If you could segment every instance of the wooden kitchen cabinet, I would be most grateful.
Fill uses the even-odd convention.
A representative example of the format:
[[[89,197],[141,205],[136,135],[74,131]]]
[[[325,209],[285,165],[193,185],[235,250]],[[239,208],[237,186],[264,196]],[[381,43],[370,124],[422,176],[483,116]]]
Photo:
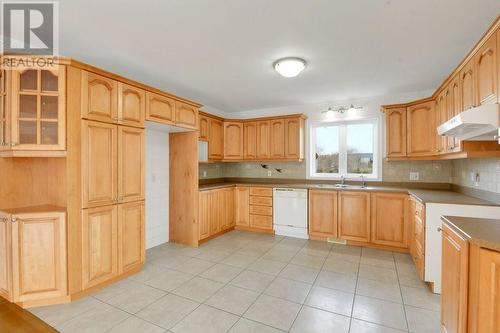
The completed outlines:
[[[118,272],[122,273],[130,271],[139,267],[144,263],[145,257],[145,232],[144,227],[145,223],[144,214],[144,201],[138,201],[136,202],[131,202],[118,205],[118,217],[117,221],[118,233]]]
[[[459,81],[462,111],[467,110],[477,105],[476,100],[476,73],[474,63],[471,59],[469,62],[467,62],[459,73]]]
[[[10,155],[3,156],[58,156],[56,151],[64,151],[66,147],[66,70],[64,65],[57,70],[30,69],[9,71],[9,75],[3,74],[1,88],[2,92],[0,118],[0,131],[2,144],[2,150],[10,151]],[[10,85],[8,79],[11,79]]]
[[[493,34],[478,51],[475,55],[473,60],[475,68],[477,85],[476,90],[477,95],[476,100],[478,104],[493,104],[498,102],[498,73],[497,64],[498,60],[497,39],[497,35]]]
[[[409,242],[410,254],[415,265],[418,275],[421,280],[425,280],[425,225],[426,221],[425,212],[425,206],[414,198],[410,196],[410,206],[409,221],[410,225]]]
[[[224,160],[243,160],[244,156],[244,127],[242,122],[224,122]]]
[[[199,118],[199,139],[201,140],[208,141],[209,139],[209,118],[203,115],[200,115]]]
[[[176,101],[175,104],[175,124],[178,126],[191,129],[198,129],[198,109],[196,107],[182,102]]]
[[[10,301],[11,301],[12,297],[12,274],[11,276],[12,271],[11,266],[12,268],[11,255],[12,250],[11,239],[11,225],[10,221],[11,219],[10,215],[4,212],[0,211],[0,296]]]
[[[386,117],[386,153],[387,157],[405,157],[407,154],[406,144],[407,132],[406,107],[401,107],[399,108],[387,109],[385,117]]]
[[[83,288],[86,289],[99,284],[115,277],[118,273],[118,226],[118,205],[110,205],[101,207],[84,209],[82,213],[82,280]]]
[[[468,283],[468,250],[468,242],[459,235],[447,225],[443,225],[442,232],[442,282],[441,305],[441,324],[443,332],[463,333],[467,333],[467,305]]]
[[[407,155],[411,157],[426,156],[432,156],[435,152],[436,124],[436,117],[434,111],[434,102],[431,101],[426,102],[407,107]]]
[[[82,103],[81,114],[82,118],[89,120],[94,120],[109,123],[116,123],[118,119],[118,84],[115,80],[100,75],[85,71],[82,71]]]
[[[309,211],[309,235],[313,238],[327,238],[329,237],[338,238],[338,223],[337,216],[338,210],[337,206],[338,198],[338,191],[322,190],[309,190],[309,199],[308,197],[309,205],[308,209]]]
[[[450,119],[456,116],[462,112],[462,104],[460,92],[459,76],[455,75],[449,85],[450,95],[451,93],[450,104],[450,113],[449,117]],[[461,152],[461,142],[459,138],[453,137],[448,137],[448,148],[449,152]]]
[[[402,248],[408,248],[408,208],[409,203],[408,194],[404,193],[371,193],[371,243]]]
[[[118,85],[118,122],[123,125],[144,128],[146,108],[146,98],[144,90],[120,82]]]
[[[305,122],[303,117],[299,117],[295,118],[285,118],[285,159],[304,159],[304,148]]]
[[[174,124],[176,119],[175,114],[176,111],[175,106],[175,100],[162,95],[150,92],[146,92],[146,120],[152,121],[169,125]]]
[[[144,129],[124,126],[118,126],[118,163],[117,167],[118,199],[119,202],[129,202],[133,201],[144,200],[145,196],[144,189],[144,183],[145,163],[144,159],[145,155]]]
[[[251,160],[257,158],[257,122],[244,122],[244,159],[247,160],[247,159]]]
[[[200,240],[210,237],[210,218],[211,214],[210,210],[211,206],[210,201],[211,197],[210,196],[210,191],[199,191],[199,217],[198,221],[199,239]]]
[[[285,157],[285,119],[275,119],[270,121],[269,125],[270,127],[270,157],[274,159],[281,159]]]
[[[202,191],[199,192],[198,234],[199,240],[203,240],[222,232],[232,229],[235,225],[235,219],[237,215],[236,208],[238,204],[234,187],[225,188]]]
[[[230,187],[222,190],[221,189],[222,197],[219,208],[221,212],[220,223],[220,229],[221,231],[229,229],[235,225],[235,196],[234,187]]]
[[[347,240],[362,242],[366,243],[370,242],[370,193],[366,192],[350,191],[339,191],[338,206],[338,232],[339,238]]]
[[[82,157],[82,208],[101,206],[113,204],[117,202],[117,187],[118,183],[117,172],[117,136],[118,126],[112,124],[92,121],[83,121],[82,126],[82,141],[81,145]]]
[[[249,213],[250,205],[250,192],[248,187],[235,187],[235,222],[236,226],[240,226],[249,227],[250,219],[250,211]]]
[[[267,119],[267,121],[256,121],[256,159],[267,159],[271,156],[270,151],[270,123]]]
[[[214,118],[210,118],[209,121],[209,144],[208,142],[209,159],[214,160],[219,160],[223,159],[224,155],[224,126],[222,121]]]
[[[436,128],[442,124],[449,120],[450,100],[451,95],[449,89],[445,88],[438,96],[435,105],[436,123]],[[435,154],[444,154],[448,153],[448,137],[439,135],[436,130],[435,134],[434,134],[436,146]]]

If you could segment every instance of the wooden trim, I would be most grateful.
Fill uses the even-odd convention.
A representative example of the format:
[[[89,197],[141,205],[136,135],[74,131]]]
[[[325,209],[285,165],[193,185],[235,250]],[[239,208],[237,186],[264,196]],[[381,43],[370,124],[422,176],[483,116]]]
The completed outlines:
[[[281,119],[296,118],[307,119],[308,117],[304,114],[292,114],[280,115],[264,117],[246,118],[241,119],[237,118],[224,118],[220,116],[214,115],[200,110],[199,113],[201,115],[222,121],[231,122],[248,122],[272,120]]]
[[[198,241],[197,247],[198,246],[206,242],[231,231],[235,230],[235,226],[234,226],[227,229],[222,230],[215,234],[209,236]]]
[[[253,232],[269,234],[273,234],[275,233],[273,229],[262,229],[250,227],[243,226],[237,225],[233,228],[236,230],[248,231]]]

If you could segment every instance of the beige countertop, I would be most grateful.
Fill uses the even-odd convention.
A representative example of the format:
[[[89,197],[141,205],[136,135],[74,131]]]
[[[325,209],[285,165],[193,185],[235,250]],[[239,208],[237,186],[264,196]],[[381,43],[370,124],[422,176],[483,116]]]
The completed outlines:
[[[471,205],[499,206],[493,202],[487,201],[448,190],[409,189],[404,187],[386,186],[370,186],[362,187],[358,185],[350,186],[344,188],[340,188],[330,184],[284,183],[256,183],[234,182],[221,182],[217,183],[199,185],[199,190],[203,191],[235,186],[278,187],[306,189],[318,189],[331,190],[354,191],[385,192],[408,193],[424,204],[429,203],[448,204]]]
[[[465,217],[443,216],[441,220],[455,230],[471,243],[484,248],[500,251],[500,219],[494,219],[472,218]]]

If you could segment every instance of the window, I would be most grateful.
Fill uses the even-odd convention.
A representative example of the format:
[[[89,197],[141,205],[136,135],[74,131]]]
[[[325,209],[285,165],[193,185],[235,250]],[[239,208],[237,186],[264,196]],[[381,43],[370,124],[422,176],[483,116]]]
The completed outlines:
[[[312,178],[328,178],[337,179],[343,176],[347,178],[358,178],[362,176],[366,178],[378,179],[378,162],[379,150],[378,143],[378,119],[371,119],[367,120],[343,122],[323,122],[310,124],[310,142],[309,175]]]

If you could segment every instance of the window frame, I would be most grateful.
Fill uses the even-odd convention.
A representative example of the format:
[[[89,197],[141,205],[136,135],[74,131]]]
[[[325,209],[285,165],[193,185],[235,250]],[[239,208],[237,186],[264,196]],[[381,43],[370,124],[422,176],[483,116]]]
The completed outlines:
[[[381,168],[381,145],[382,141],[380,137],[381,129],[380,117],[367,118],[352,120],[330,120],[309,122],[308,131],[309,132],[308,139],[309,143],[308,146],[307,179],[339,180],[343,178],[355,180],[361,179],[361,175],[366,181],[375,181],[380,180]],[[358,124],[373,124],[373,172],[370,174],[355,174],[347,172],[347,125],[355,125]],[[339,126],[339,172],[334,174],[332,173],[316,173],[316,160],[315,156],[316,152],[316,144],[315,127]]]

